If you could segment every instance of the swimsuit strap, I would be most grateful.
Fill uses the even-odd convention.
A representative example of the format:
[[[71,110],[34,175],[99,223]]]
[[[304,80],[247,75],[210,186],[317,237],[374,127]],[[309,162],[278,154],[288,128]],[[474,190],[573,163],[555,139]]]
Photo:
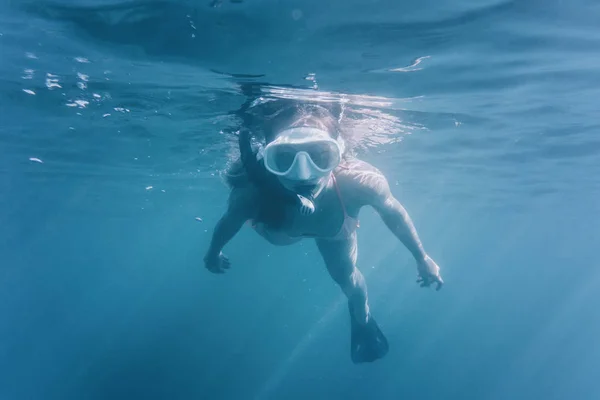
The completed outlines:
[[[340,190],[335,177],[335,174],[331,173],[333,174],[331,174],[334,186],[343,211],[344,213],[344,217],[347,218],[348,216],[345,205],[342,198]]]

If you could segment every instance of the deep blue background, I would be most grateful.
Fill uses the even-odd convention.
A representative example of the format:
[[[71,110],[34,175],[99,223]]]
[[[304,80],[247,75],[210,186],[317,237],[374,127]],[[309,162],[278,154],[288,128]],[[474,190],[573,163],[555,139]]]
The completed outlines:
[[[600,276],[595,256],[600,240],[598,105],[600,76],[600,8],[593,0],[505,1],[249,1],[212,8],[208,1],[86,2],[4,2],[0,9],[0,399],[390,399],[598,399],[600,321],[597,310]],[[396,195],[410,212],[428,252],[440,265],[447,284],[441,292],[420,289],[414,282],[416,265],[370,209],[361,214],[359,265],[367,277],[372,310],[391,343],[389,356],[373,364],[355,366],[349,359],[349,323],[343,297],[328,276],[311,241],[285,249],[269,246],[247,228],[226,248],[234,267],[225,275],[213,276],[203,268],[202,257],[228,194],[219,174],[234,153],[230,113],[244,101],[234,82],[215,71],[265,75],[261,80],[277,84],[306,84],[313,73],[320,91],[347,98],[359,143],[359,154],[385,172]]]

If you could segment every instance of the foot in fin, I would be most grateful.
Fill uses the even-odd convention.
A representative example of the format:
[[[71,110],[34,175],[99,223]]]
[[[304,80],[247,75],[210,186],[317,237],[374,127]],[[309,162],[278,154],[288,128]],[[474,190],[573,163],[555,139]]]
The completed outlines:
[[[349,307],[351,323],[351,356],[352,362],[356,364],[375,361],[385,356],[389,349],[388,341],[378,326],[373,317],[369,315],[368,322],[364,324],[359,323],[355,318],[352,305],[349,302]]]

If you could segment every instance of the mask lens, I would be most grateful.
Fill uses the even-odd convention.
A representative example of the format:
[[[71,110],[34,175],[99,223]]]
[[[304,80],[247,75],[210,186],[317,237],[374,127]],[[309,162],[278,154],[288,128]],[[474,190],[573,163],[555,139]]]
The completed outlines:
[[[308,153],[311,159],[318,168],[325,170],[329,169],[335,166],[337,160],[338,152],[334,145],[328,142],[319,142],[317,143],[307,144],[304,150]]]
[[[291,171],[293,168],[297,169],[303,166],[314,170],[309,174],[321,174],[329,171],[335,168],[340,161],[340,149],[338,143],[332,140],[326,140],[319,138],[315,140],[305,140],[287,141],[283,139],[278,143],[271,143],[266,147],[264,156],[266,164],[265,165],[270,171],[276,174],[285,175],[289,173],[299,173]],[[299,153],[303,153],[310,160],[306,164],[306,159],[302,158],[298,159]]]
[[[289,170],[293,163],[298,150],[295,146],[282,144],[273,149],[273,165],[274,169],[280,172],[284,172]]]

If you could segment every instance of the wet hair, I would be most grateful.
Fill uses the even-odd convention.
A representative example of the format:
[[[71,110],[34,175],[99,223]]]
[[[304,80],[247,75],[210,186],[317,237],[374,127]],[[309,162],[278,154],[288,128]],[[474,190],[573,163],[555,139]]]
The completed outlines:
[[[339,126],[337,120],[329,110],[322,106],[318,105],[304,105],[298,106],[285,107],[273,114],[270,119],[266,124],[264,134],[266,143],[273,141],[281,131],[288,128],[304,126],[320,129],[329,133],[332,138],[337,139],[339,135]]]
[[[292,127],[308,126],[321,129],[329,133],[336,140],[340,134],[338,122],[332,112],[320,105],[301,105],[293,104],[274,109],[270,112],[247,117],[245,125],[240,129],[238,141],[240,153],[240,162],[234,163],[227,177],[227,182],[231,187],[235,187],[250,183],[257,187],[260,193],[257,222],[261,222],[274,229],[280,229],[284,223],[286,206],[299,205],[300,200],[297,194],[285,188],[280,182],[277,177],[267,171],[263,164],[263,160],[257,160],[257,154],[252,145],[252,137],[260,133],[264,138],[265,145],[274,140],[282,130]],[[262,117],[262,121],[256,121],[256,117]]]

